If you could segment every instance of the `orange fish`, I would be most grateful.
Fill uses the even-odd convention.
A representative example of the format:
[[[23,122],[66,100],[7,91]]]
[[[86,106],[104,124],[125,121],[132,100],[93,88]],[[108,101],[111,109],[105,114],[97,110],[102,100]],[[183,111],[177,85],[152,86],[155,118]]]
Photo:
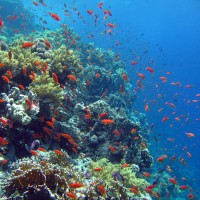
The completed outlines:
[[[5,159],[1,161],[2,166],[3,166],[9,161]]]
[[[188,157],[191,158],[192,156],[193,155],[189,152],[187,152]]]
[[[152,73],[154,73],[154,72],[153,68],[152,68],[148,66],[147,68],[146,66],[146,70],[147,70]]]
[[[166,77],[163,76],[159,78],[161,79],[163,83],[166,83],[167,81]]]
[[[140,73],[137,73],[138,76],[143,79],[145,78],[144,74]]]
[[[31,75],[29,75],[29,77],[33,82],[35,79],[35,73],[32,71],[31,70]]]
[[[167,117],[163,117],[162,120],[162,122],[164,122],[170,119]]]
[[[59,84],[58,77],[56,73],[52,73],[53,78],[56,84],[58,85]]]
[[[99,167],[97,168],[96,168],[93,170],[98,172],[103,170],[103,168]]]
[[[169,178],[169,180],[172,184],[176,185],[177,183],[178,182],[174,179],[176,178]]]
[[[54,13],[50,13],[49,11],[49,15],[54,19],[57,21],[60,21],[60,17],[56,14]]]
[[[44,152],[45,152],[47,151],[43,148],[39,147],[38,150]]]
[[[111,124],[114,124],[116,122],[114,120],[110,119],[104,119],[100,122],[105,125]]]
[[[54,128],[54,124],[50,121],[46,121],[46,124],[52,128]]]
[[[59,150],[54,150],[54,152],[58,155],[63,155],[63,152]]]
[[[25,101],[27,105],[27,110],[31,110],[32,106],[32,103],[30,99],[26,99]]]
[[[122,168],[130,167],[130,164],[124,163],[123,165],[122,163]]]
[[[69,184],[70,189],[71,188],[76,188],[74,189],[78,188],[83,187],[85,186],[81,183],[76,182],[76,183]]]
[[[111,11],[106,9],[105,11],[104,9],[104,14],[108,14],[108,15],[112,16],[112,15]]]
[[[38,151],[32,150],[29,152],[34,156],[38,156],[40,155],[36,152]]]
[[[137,195],[139,194],[139,190],[137,186],[132,187],[134,188],[130,188],[130,191]]]
[[[106,195],[106,191],[104,187],[101,185],[97,185],[98,190],[100,191],[101,195],[105,196]]]
[[[95,12],[92,10],[87,10],[87,13],[91,15]]]
[[[98,117],[99,118],[103,118],[107,116],[109,114],[107,113],[100,113]]]
[[[127,83],[129,80],[127,74],[123,73],[122,72],[122,77]]]
[[[116,27],[117,26],[112,23],[107,23],[108,27],[113,28],[114,28]]]
[[[23,48],[30,48],[31,47],[36,43],[32,42],[27,42],[23,44],[22,47]]]
[[[71,192],[67,192],[66,195],[70,198],[76,199],[77,198],[75,194]]]
[[[51,45],[49,41],[48,40],[47,38],[46,40],[44,40],[45,45],[49,48],[51,48]]]
[[[103,3],[105,2],[100,2],[98,5],[98,6],[101,10],[103,7]]]
[[[45,161],[41,161],[40,164],[44,166],[45,164],[46,166],[46,162]]]
[[[188,138],[195,137],[195,134],[187,132],[186,134]]]
[[[71,80],[77,82],[77,78],[73,75],[68,75],[67,77]]]
[[[151,178],[151,174],[147,172],[143,172],[143,174],[144,176],[149,178],[150,176]]]
[[[137,130],[134,128],[132,128],[131,131],[131,133],[136,133]]]
[[[10,70],[7,70],[6,73],[9,77],[11,80],[13,78],[13,74],[12,73]]]
[[[0,98],[0,103],[2,103],[6,102],[6,100],[2,98]]]
[[[162,156],[157,159],[157,161],[162,163],[164,160],[165,159],[168,157],[165,155]]]
[[[95,77],[99,78],[101,75],[102,74],[99,73],[95,74]]]
[[[67,134],[62,133],[64,134],[61,134],[61,136],[67,138],[68,139],[72,139],[72,137],[68,134],[66,133]]]
[[[184,190],[188,189],[188,186],[186,185],[183,185],[179,186],[180,191],[181,190]]]
[[[22,90],[26,89],[25,88],[23,85],[19,84],[18,83],[18,87]]]
[[[0,63],[0,64],[0,68],[4,66],[6,65],[2,63]]]
[[[116,151],[116,150],[113,146],[109,146],[109,148],[114,154]]]
[[[148,111],[149,109],[149,104],[147,102],[145,106],[145,111]]]
[[[10,84],[10,81],[8,77],[3,75],[2,78],[7,84]]]

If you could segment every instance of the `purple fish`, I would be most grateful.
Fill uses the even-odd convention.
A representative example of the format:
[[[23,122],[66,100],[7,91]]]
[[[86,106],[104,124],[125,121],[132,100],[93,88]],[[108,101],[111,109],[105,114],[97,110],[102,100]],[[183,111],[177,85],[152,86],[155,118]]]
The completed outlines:
[[[123,176],[118,172],[114,172],[112,175],[114,179],[114,180],[123,181],[125,180]]]

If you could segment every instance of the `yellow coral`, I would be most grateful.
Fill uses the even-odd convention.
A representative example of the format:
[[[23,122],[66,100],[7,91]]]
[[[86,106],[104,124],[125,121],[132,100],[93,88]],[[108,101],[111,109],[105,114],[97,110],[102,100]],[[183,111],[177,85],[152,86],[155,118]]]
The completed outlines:
[[[41,75],[39,77],[39,75],[35,77],[35,80],[31,83],[30,88],[30,89],[33,93],[37,94],[37,95],[40,99],[41,100],[48,100],[52,102],[56,105],[60,104],[61,100],[64,98],[62,92],[62,90],[59,85],[56,85],[53,79],[54,78],[51,78],[49,74],[43,74]]]

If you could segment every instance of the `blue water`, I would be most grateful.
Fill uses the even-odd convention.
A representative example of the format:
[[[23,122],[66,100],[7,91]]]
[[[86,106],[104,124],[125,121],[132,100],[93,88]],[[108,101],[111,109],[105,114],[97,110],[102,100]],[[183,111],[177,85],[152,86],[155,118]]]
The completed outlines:
[[[200,199],[199,189],[200,179],[200,166],[199,155],[200,149],[199,145],[200,121],[195,119],[200,118],[199,102],[196,103],[191,100],[200,100],[200,97],[194,96],[200,92],[200,58],[199,54],[200,44],[200,2],[196,0],[105,0],[101,11],[97,6],[100,1],[92,0],[83,1],[79,0],[62,1],[62,0],[53,1],[49,0],[44,1],[48,6],[34,6],[31,1],[22,0],[23,4],[32,14],[34,22],[40,26],[53,30],[59,28],[62,23],[66,24],[74,29],[80,35],[82,40],[86,42],[92,42],[97,46],[107,49],[112,48],[115,52],[120,54],[120,58],[126,62],[128,74],[133,87],[137,87],[136,82],[138,79],[137,72],[144,74],[143,89],[136,93],[136,99],[132,109],[141,112],[145,112],[144,107],[147,102],[149,103],[149,109],[146,114],[149,124],[154,123],[154,127],[150,135],[150,148],[155,158],[154,173],[159,167],[155,160],[160,156],[164,154],[168,155],[169,164],[173,171],[171,177],[176,176],[179,183],[182,177],[186,177],[188,180],[187,184],[193,188],[193,192],[196,197]],[[102,33],[105,30],[102,10],[109,9],[113,15],[106,20],[117,25],[112,31],[112,35]],[[88,9],[94,10],[98,17],[98,22],[96,26],[94,24],[94,17],[86,13]],[[61,17],[61,21],[57,22],[49,16],[48,12],[56,13]],[[150,73],[145,69],[149,64],[155,71],[154,75]],[[65,9],[64,4],[65,2],[71,16],[65,16],[63,10]],[[188,138],[185,132],[191,132],[195,134],[195,138]],[[131,65],[131,62],[139,56],[140,58],[137,65]],[[187,165],[185,166],[179,161],[180,157],[186,159]],[[167,83],[163,84],[159,77],[164,76],[167,78]],[[80,19],[73,7],[76,6],[83,19]],[[174,118],[183,114],[185,116],[177,122]],[[165,105],[166,102],[174,103],[175,108]],[[173,82],[180,82],[182,86],[175,86],[171,84]],[[177,156],[177,161],[172,162],[170,156]],[[165,122],[161,121],[164,116],[168,116],[169,120]],[[169,142],[166,138],[175,138],[174,142]],[[45,24],[41,22],[40,17],[49,23]],[[187,151],[193,155],[190,159],[187,155]],[[186,88],[186,85],[192,85],[192,88]],[[88,38],[91,34],[95,36],[91,38]],[[187,200],[188,193],[184,193]],[[166,72],[171,72],[171,75],[167,75]],[[116,41],[120,43],[116,47]],[[158,142],[154,141],[156,136]],[[158,87],[154,87],[157,82]],[[158,98],[159,93],[162,97]],[[162,108],[161,112],[157,111]],[[188,100],[192,101],[188,104]]]

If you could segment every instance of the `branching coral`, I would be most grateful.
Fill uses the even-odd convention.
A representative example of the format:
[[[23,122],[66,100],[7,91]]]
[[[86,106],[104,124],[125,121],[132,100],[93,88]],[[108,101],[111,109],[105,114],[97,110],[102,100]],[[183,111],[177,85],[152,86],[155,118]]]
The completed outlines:
[[[30,90],[35,93],[40,100],[49,100],[49,101],[54,103],[58,105],[59,103],[60,105],[61,101],[63,98],[62,90],[59,85],[56,85],[54,79],[50,77],[51,76],[47,74],[43,74],[39,76],[36,76],[34,81],[32,82],[30,86]]]

